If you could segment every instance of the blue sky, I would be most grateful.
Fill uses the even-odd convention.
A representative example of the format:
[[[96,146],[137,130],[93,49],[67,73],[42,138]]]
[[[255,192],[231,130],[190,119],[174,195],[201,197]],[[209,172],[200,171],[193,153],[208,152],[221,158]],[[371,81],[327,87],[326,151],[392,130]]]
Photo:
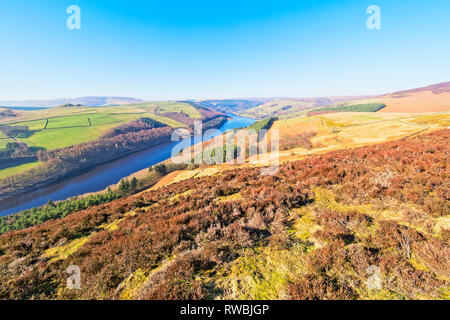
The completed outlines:
[[[95,95],[128,96],[157,100],[203,98],[271,97],[278,96],[304,97],[338,95],[374,94],[416,87],[449,80],[450,70],[450,1],[446,0],[369,0],[325,0],[269,1],[263,0],[153,1],[131,0],[126,1],[102,0],[17,0],[0,2],[0,100],[13,99],[41,99]],[[381,30],[370,30],[366,27],[367,7],[374,4],[381,8]],[[81,30],[66,29],[67,7],[74,4],[81,8]]]

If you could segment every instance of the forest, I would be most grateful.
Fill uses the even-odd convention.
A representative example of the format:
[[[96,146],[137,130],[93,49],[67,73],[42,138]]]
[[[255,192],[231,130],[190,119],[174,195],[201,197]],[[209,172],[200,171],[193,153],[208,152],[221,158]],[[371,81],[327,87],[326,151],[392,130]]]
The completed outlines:
[[[450,232],[444,218],[450,213],[449,169],[447,164],[450,133],[448,129],[399,140],[354,149],[334,151],[282,164],[278,175],[262,176],[259,169],[250,167],[226,171],[216,175],[182,181],[96,206],[24,230],[8,232],[0,237],[0,299],[448,299],[450,286],[448,265]],[[82,273],[82,290],[71,290],[66,287],[66,268],[71,265],[79,266]],[[374,272],[379,278],[379,286],[372,287],[369,281]]]
[[[251,125],[248,129],[252,129],[258,132],[261,130],[269,130],[274,122],[275,121],[278,119],[274,117],[271,117],[266,119],[258,121]]]
[[[45,206],[22,211],[13,215],[2,217],[0,217],[0,234],[2,234],[14,230],[20,230],[43,223],[49,220],[61,218],[78,211],[97,205],[110,202],[113,200],[120,198],[120,195],[109,190],[107,193],[95,195],[92,195],[80,198],[76,197],[56,203],[51,201]]]
[[[376,112],[386,107],[386,105],[385,104],[377,103],[370,103],[368,104],[360,104],[347,106],[327,107],[316,109],[308,113],[308,116],[320,115],[321,114],[340,112]]]

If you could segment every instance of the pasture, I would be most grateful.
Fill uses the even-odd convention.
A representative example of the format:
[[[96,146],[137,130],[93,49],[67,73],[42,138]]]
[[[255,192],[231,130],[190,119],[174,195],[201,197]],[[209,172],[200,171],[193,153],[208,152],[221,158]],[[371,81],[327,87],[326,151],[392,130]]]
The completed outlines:
[[[36,162],[32,162],[16,166],[3,169],[4,170],[0,170],[0,179],[2,179],[9,176],[17,174],[22,172],[36,167],[40,165],[42,163],[37,161]]]
[[[184,127],[185,125],[172,119],[159,115],[155,114],[155,110],[162,112],[183,112],[193,117],[197,118],[201,116],[196,109],[187,103],[167,102],[161,103],[148,103],[125,106],[103,107],[99,108],[79,107],[63,107],[26,112],[20,119],[14,119],[14,121],[0,121],[0,125],[27,126],[31,133],[28,137],[17,139],[33,147],[42,148],[48,150],[53,150],[91,141],[96,140],[110,129],[124,124],[142,117],[148,117],[173,127]],[[0,137],[0,149],[6,145],[8,138],[2,134]]]
[[[99,138],[112,128],[125,124],[143,117],[148,117],[172,127],[185,127],[186,125],[170,118],[161,115],[161,113],[177,113],[182,112],[194,118],[201,118],[200,114],[194,107],[187,103],[177,102],[153,102],[139,104],[105,107],[58,107],[42,110],[24,111],[17,117],[5,119],[0,119],[0,126],[25,126],[29,129],[27,135],[15,138],[17,142],[22,142],[31,147],[47,150],[54,150],[92,141]],[[39,162],[35,162],[0,170],[0,179],[26,171],[38,165]],[[15,141],[0,131],[0,150],[4,149],[7,143]]]

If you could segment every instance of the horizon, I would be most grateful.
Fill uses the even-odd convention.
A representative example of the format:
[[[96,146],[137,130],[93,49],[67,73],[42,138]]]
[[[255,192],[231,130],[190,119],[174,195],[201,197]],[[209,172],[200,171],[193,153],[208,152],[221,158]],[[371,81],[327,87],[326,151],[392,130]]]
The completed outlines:
[[[0,13],[0,39],[4,50],[0,51],[0,69],[5,76],[0,79],[0,101],[18,101],[68,99],[55,97],[133,97],[148,101],[248,99],[252,97],[271,99],[275,97],[297,98],[349,96],[374,96],[448,81],[450,66],[445,62],[450,53],[450,43],[443,41],[450,30],[448,15],[450,2],[441,0],[430,3],[423,0],[410,1],[407,5],[387,1],[325,0],[320,3],[312,1],[259,1],[216,3],[201,1],[190,3],[178,1],[168,4],[151,1],[144,3],[137,1],[108,1],[64,0],[57,3],[26,0],[3,4]],[[370,30],[366,23],[371,16],[367,10],[373,4],[380,8],[380,30]],[[80,29],[68,29],[71,16],[67,10],[74,4],[80,8]]]
[[[367,97],[376,97],[412,89],[419,89],[441,84],[450,83],[450,81],[444,81],[435,83],[422,85],[418,87],[410,88],[404,88],[396,90],[392,90],[387,92],[374,94],[340,95],[333,96],[331,95],[309,96],[283,96],[285,97],[278,96],[239,97],[231,97],[219,98],[215,97],[209,98],[196,98],[198,99],[187,98],[175,99],[147,100],[140,97],[126,96],[109,96],[93,95],[85,96],[67,97],[49,98],[37,99],[15,100],[12,99],[0,100],[0,107],[25,107],[27,106],[11,105],[12,106],[5,105],[1,105],[2,102],[38,102],[64,100],[73,100],[87,98],[110,98],[131,99],[140,100],[142,101],[136,103],[162,102],[203,101],[213,101],[242,100],[287,100],[291,99],[296,100],[320,98],[331,98],[346,97],[350,98]]]

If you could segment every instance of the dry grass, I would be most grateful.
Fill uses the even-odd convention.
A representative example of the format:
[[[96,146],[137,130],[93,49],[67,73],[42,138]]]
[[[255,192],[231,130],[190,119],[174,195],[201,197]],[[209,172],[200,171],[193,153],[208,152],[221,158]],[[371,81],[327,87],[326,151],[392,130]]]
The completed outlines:
[[[418,92],[399,97],[395,97],[394,95],[388,95],[374,99],[362,100],[365,102],[382,103],[387,104],[385,108],[379,111],[379,113],[420,113],[441,112],[450,111],[450,92],[435,94],[430,91],[421,91],[423,92]]]
[[[447,127],[450,120],[450,113],[438,113],[430,115],[414,114],[372,113],[337,113],[311,117],[303,116],[275,121],[269,132],[269,136],[274,130],[278,130],[280,139],[288,139],[298,134],[317,133],[310,140],[314,148],[308,149],[303,147],[299,147],[279,152],[280,163],[291,161],[300,160],[315,154],[320,154],[335,150],[355,148],[373,144],[397,140],[417,134],[425,133],[433,130]],[[167,185],[196,177],[211,176],[215,174],[240,167],[259,166],[264,166],[264,164],[252,164],[253,158],[243,165],[229,165],[225,164],[209,166],[196,169],[179,171],[169,174],[156,184],[151,190],[155,190]],[[269,159],[278,155],[268,153]]]

